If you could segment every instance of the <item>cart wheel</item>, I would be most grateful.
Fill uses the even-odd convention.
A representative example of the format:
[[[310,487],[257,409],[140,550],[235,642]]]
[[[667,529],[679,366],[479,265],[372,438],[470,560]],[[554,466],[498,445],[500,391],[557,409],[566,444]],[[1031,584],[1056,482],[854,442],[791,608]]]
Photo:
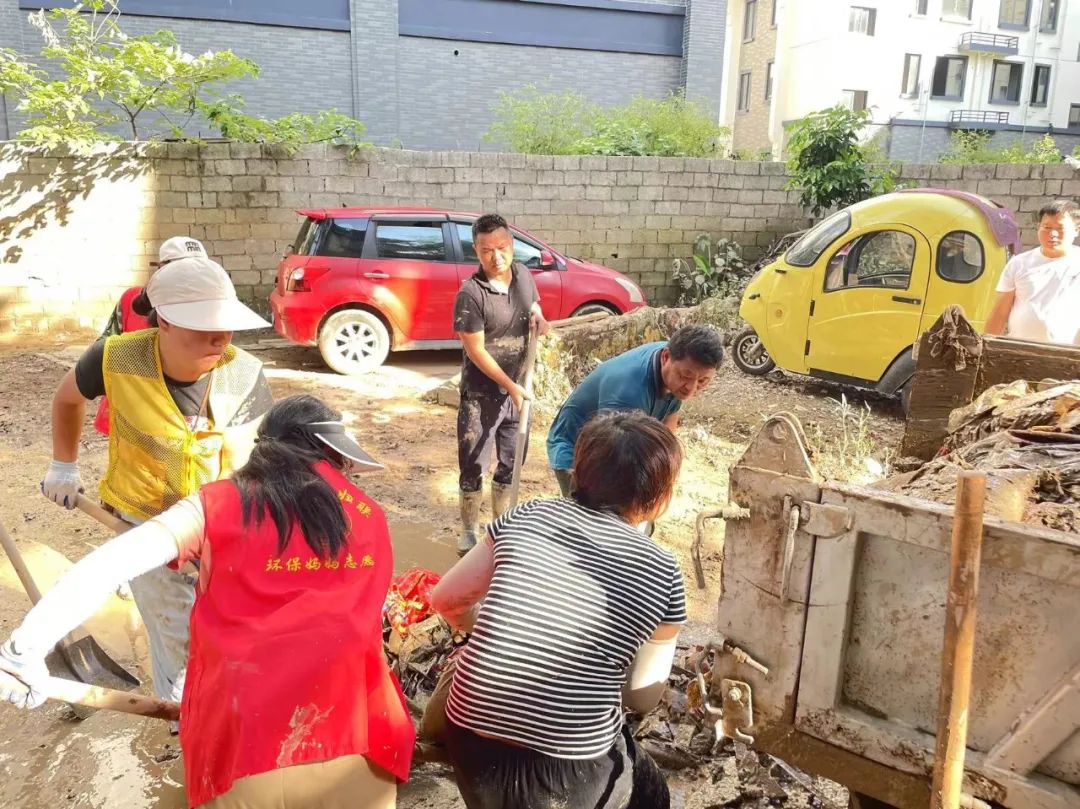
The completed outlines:
[[[774,362],[764,348],[753,327],[747,326],[735,333],[731,343],[732,358],[735,365],[745,373],[756,376],[766,375],[776,367]]]

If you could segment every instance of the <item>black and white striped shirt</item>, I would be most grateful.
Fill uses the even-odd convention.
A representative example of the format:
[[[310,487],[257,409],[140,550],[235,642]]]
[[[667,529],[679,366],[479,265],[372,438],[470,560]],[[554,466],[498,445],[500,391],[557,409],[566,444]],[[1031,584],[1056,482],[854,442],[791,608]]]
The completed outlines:
[[[601,756],[611,748],[622,725],[621,693],[627,670],[639,649],[661,623],[677,624],[686,622],[685,595],[681,571],[673,555],[615,516],[582,507],[570,499],[532,501],[506,513],[489,528],[494,543],[494,574],[470,641],[459,659],[446,710],[452,722],[473,732],[511,742],[560,759],[583,759]]]

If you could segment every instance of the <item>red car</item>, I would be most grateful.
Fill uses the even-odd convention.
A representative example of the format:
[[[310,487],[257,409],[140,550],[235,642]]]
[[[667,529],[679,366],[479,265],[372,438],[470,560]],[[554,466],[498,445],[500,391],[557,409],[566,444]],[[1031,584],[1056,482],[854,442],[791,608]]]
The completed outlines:
[[[453,330],[452,311],[458,289],[479,267],[473,247],[471,227],[476,215],[426,208],[335,208],[297,211],[306,218],[291,251],[279,264],[276,287],[270,299],[275,330],[292,342],[318,346],[325,363],[341,374],[364,373],[382,364],[390,351],[461,347]],[[604,311],[622,313],[647,305],[639,287],[619,272],[560,254],[525,231],[513,227],[515,259],[532,269],[546,319],[552,320]]]

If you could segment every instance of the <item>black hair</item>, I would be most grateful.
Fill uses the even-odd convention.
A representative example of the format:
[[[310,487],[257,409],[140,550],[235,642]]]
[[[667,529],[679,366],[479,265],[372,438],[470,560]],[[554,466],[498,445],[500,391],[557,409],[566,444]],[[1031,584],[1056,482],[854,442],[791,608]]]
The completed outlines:
[[[648,513],[671,498],[682,462],[681,446],[671,430],[657,419],[640,411],[601,411],[588,420],[578,436],[575,446],[572,497],[581,505],[625,517],[632,513]]]
[[[1066,215],[1070,217],[1074,223],[1080,224],[1080,206],[1072,200],[1066,199],[1056,199],[1040,207],[1038,214],[1039,222],[1045,216],[1057,216]]]
[[[506,229],[509,233],[509,226],[506,220],[500,215],[496,213],[489,213],[483,215],[476,219],[472,226],[472,234],[474,242],[480,234],[485,234],[492,233],[500,229]]]
[[[268,512],[276,527],[279,554],[284,552],[292,527],[298,524],[306,542],[313,552],[325,559],[335,558],[346,544],[348,522],[337,493],[312,467],[323,460],[344,470],[345,463],[341,456],[328,447],[311,438],[302,428],[310,423],[340,420],[340,414],[319,399],[309,395],[297,395],[281,400],[271,407],[259,427],[255,445],[248,461],[232,478],[240,493],[244,526],[260,525]]]
[[[670,339],[668,345],[669,354],[672,359],[679,360],[687,358],[699,365],[714,369],[719,367],[723,358],[722,338],[715,328],[705,325],[690,325],[679,328]]]
[[[159,324],[157,314],[150,301],[145,286],[136,297],[132,301],[132,309],[135,314],[148,318],[150,327],[156,328]]]

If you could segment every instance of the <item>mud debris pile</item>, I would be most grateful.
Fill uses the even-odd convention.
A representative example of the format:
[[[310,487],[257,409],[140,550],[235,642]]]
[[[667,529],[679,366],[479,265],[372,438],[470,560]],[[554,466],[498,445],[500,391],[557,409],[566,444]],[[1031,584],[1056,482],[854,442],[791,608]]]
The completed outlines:
[[[1021,380],[989,388],[972,404],[954,411],[950,418],[949,431],[939,456],[917,469],[885,480],[878,487],[950,505],[955,501],[956,476],[959,471],[976,469],[987,472],[987,515],[1070,532],[1080,532],[1080,380],[1030,382]]]

